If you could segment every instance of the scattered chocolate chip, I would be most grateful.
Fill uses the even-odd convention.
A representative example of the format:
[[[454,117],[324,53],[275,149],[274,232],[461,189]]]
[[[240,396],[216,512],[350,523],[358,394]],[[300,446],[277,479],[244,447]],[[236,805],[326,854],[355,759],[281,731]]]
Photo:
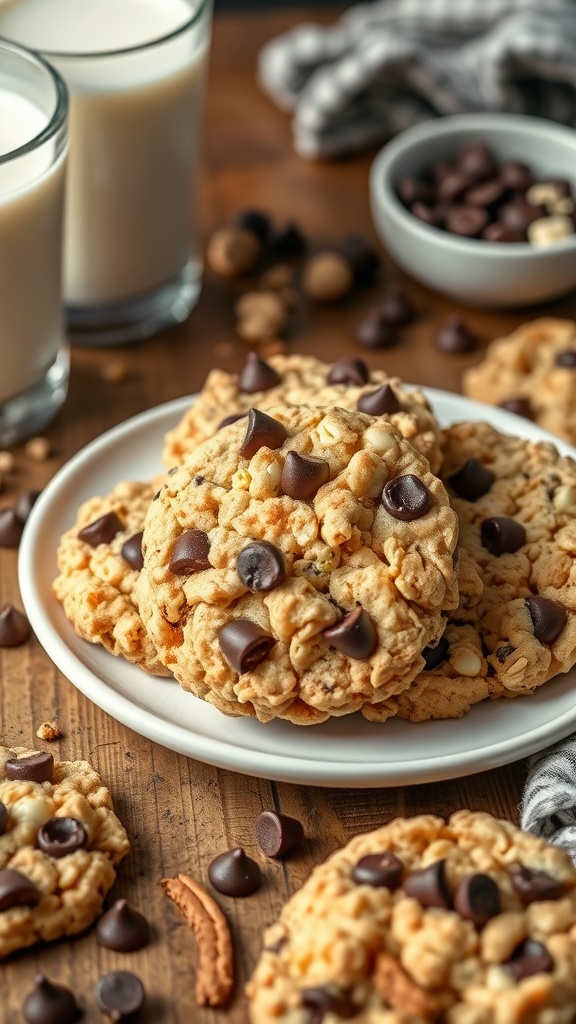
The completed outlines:
[[[520,864],[513,864],[510,869],[510,878],[514,889],[524,906],[540,901],[553,900],[558,898],[565,889],[562,881],[542,871],[530,869]]]
[[[459,497],[469,501],[474,501],[488,492],[496,479],[494,474],[474,457],[466,461],[462,467],[448,478],[448,482]]]
[[[519,231],[525,234],[529,226],[536,220],[541,218],[545,213],[542,207],[530,205],[523,197],[519,196],[509,202],[501,206],[499,210],[499,220],[511,228]]]
[[[464,197],[465,203],[473,206],[486,207],[490,207],[501,202],[507,192],[507,188],[500,176],[483,182],[467,191]]]
[[[533,184],[534,178],[532,173],[529,167],[521,162],[511,161],[502,165],[500,171],[500,178],[505,187],[513,191],[524,192]]]
[[[291,258],[301,255],[306,249],[306,241],[296,223],[290,222],[283,228],[278,231],[274,234],[270,243],[269,243],[272,256]]]
[[[280,376],[270,365],[260,358],[255,353],[251,352],[247,355],[246,362],[238,377],[238,388],[240,392],[251,394],[262,391],[266,391],[280,384],[281,380]]]
[[[14,512],[16,516],[22,524],[26,523],[32,509],[40,494],[40,490],[29,490],[20,495],[14,505]]]
[[[399,887],[404,871],[403,862],[392,852],[377,853],[362,857],[354,866],[351,873],[353,880],[358,884],[363,884],[375,887],[384,887],[392,891]]]
[[[371,311],[358,326],[355,336],[358,343],[364,347],[369,348],[386,348],[391,347],[397,343],[397,336],[393,327],[381,318],[379,308]]]
[[[286,565],[283,552],[270,542],[264,541],[255,541],[242,549],[237,558],[236,570],[242,583],[252,591],[270,591],[283,583],[286,576]]]
[[[21,645],[27,641],[31,635],[31,629],[27,618],[10,604],[6,604],[0,611],[0,648],[5,647],[16,647]]]
[[[300,992],[302,1004],[307,1011],[308,1015],[306,1024],[320,1024],[326,1014],[330,1013],[338,1018],[347,1019],[354,1017],[359,1013],[360,1007],[353,1001],[348,993],[331,990],[318,986],[304,989]]]
[[[501,965],[517,982],[535,974],[552,971],[554,966],[553,960],[545,946],[537,941],[529,938],[524,940],[517,946],[509,960]]]
[[[437,185],[437,195],[438,199],[451,202],[459,197],[470,187],[472,180],[468,174],[456,169],[450,169],[447,173],[442,176]]]
[[[324,630],[322,634],[328,644],[354,660],[362,660],[370,657],[376,649],[378,642],[378,636],[373,620],[359,603],[355,609],[343,616],[338,622]]]
[[[95,548],[101,544],[109,544],[113,539],[124,527],[122,522],[116,513],[109,512],[89,524],[78,532],[77,538]]]
[[[281,857],[293,849],[303,838],[304,832],[302,824],[298,819],[273,811],[264,811],[257,818],[255,824],[255,837],[263,853],[270,857]]]
[[[234,220],[234,225],[240,229],[252,232],[261,242],[265,242],[270,232],[270,219],[267,214],[262,211],[253,209],[246,209],[238,212]]]
[[[538,595],[527,597],[526,602],[533,625],[535,638],[542,644],[552,644],[557,638],[566,624],[567,614],[565,608],[556,602]]]
[[[255,623],[247,619],[239,618],[226,623],[220,630],[218,636],[221,651],[233,670],[241,674],[251,671],[267,658],[272,648],[276,643],[275,638]]]
[[[217,428],[218,431],[223,428],[245,417],[247,413],[243,412],[231,414],[220,421]]]
[[[175,542],[169,562],[169,570],[176,575],[188,575],[208,569],[211,565],[208,557],[210,546],[208,535],[204,531],[195,529],[184,530]]]
[[[499,407],[527,419],[534,419],[534,412],[528,399],[521,397],[516,397],[512,396],[503,400],[499,403]]]
[[[576,350],[572,349],[568,349],[558,353],[555,362],[556,365],[563,368],[569,368],[571,369],[576,368]]]
[[[96,937],[98,944],[108,949],[121,952],[132,952],[144,948],[150,942],[150,928],[146,917],[128,904],[126,899],[120,898],[111,907],[99,920],[96,927]]]
[[[502,243],[520,243],[526,241],[526,233],[499,221],[495,221],[487,226],[482,233],[482,238],[487,241]]]
[[[145,1001],[145,991],[142,983],[139,978],[130,972],[122,971],[114,971],[108,973],[99,979],[96,985],[95,992],[97,1005],[102,1012],[111,1017],[113,1021],[121,1021],[134,1015],[140,1010]]]
[[[375,249],[362,235],[352,234],[344,237],[338,246],[338,251],[351,266],[355,286],[362,286],[370,284],[375,280],[380,264],[380,259]]]
[[[420,202],[429,203],[433,201],[434,195],[434,190],[430,184],[413,177],[407,177],[399,182],[397,188],[399,197],[405,205],[409,207],[416,202]]]
[[[121,555],[128,565],[135,570],[140,571],[143,567],[143,558],[142,547],[143,531],[139,531],[124,542],[121,549]]]
[[[416,899],[424,907],[438,907],[446,909],[451,908],[451,899],[447,884],[445,871],[446,861],[442,859],[433,863],[427,867],[413,872],[404,880],[403,887],[405,894]]]
[[[17,870],[6,868],[0,870],[0,913],[17,906],[37,904],[42,895],[33,882]]]
[[[376,390],[361,395],[357,403],[357,409],[372,416],[391,415],[401,411],[401,405],[391,385],[385,384]]]
[[[447,230],[452,233],[462,237],[475,238],[479,237],[488,223],[488,215],[485,209],[478,206],[462,204],[449,209],[446,216],[445,225]]]
[[[498,660],[500,664],[504,664],[508,657],[515,652],[516,648],[511,645],[503,645],[495,650],[495,655]]]
[[[382,497],[382,503],[387,512],[396,519],[403,521],[412,521],[421,517],[427,513],[430,507],[432,499],[431,493],[423,482],[416,476],[412,474],[398,476],[388,481],[383,488]]]
[[[25,999],[22,1008],[24,1018],[28,1024],[73,1024],[79,1015],[79,1008],[73,994],[68,988],[51,982],[41,974],[35,978],[35,986]]]
[[[260,888],[261,882],[261,871],[259,865],[252,859],[248,857],[243,849],[239,847],[219,855],[211,861],[208,870],[208,875],[211,883],[218,892],[235,897],[242,897],[252,894]]]
[[[462,918],[472,921],[475,925],[482,927],[490,919],[500,913],[501,905],[499,889],[495,881],[488,874],[476,873],[463,878],[460,882],[454,894],[454,908]]]
[[[488,145],[481,140],[474,140],[460,148],[456,157],[457,167],[475,181],[480,181],[492,177],[497,173],[498,169],[494,156]]]
[[[466,353],[475,349],[478,344],[478,339],[469,329],[459,316],[455,315],[449,317],[436,333],[435,338],[435,343],[438,349],[447,353]]]
[[[4,803],[0,802],[0,835],[2,835],[6,832],[8,820],[8,810]]]
[[[329,372],[327,378],[327,383],[332,384],[348,384],[365,385],[369,380],[369,370],[364,361],[358,358],[343,358],[334,363]]]
[[[505,553],[514,553],[526,542],[526,531],[524,526],[516,520],[506,517],[491,517],[482,521],[480,528],[481,539],[484,547],[494,556],[500,556]]]
[[[429,226],[436,227],[440,226],[441,220],[435,208],[426,203],[421,201],[417,201],[410,206],[410,212],[418,219]]]
[[[436,646],[428,646],[423,649],[422,654],[424,658],[426,671],[433,670],[445,661],[447,657],[449,649],[449,643],[446,637],[442,636]]]
[[[50,782],[53,776],[54,762],[53,755],[47,752],[39,752],[20,758],[9,758],[5,763],[6,778],[11,781],[31,781],[37,783]]]
[[[72,853],[79,849],[85,848],[88,842],[88,835],[84,826],[78,819],[71,817],[53,817],[43,824],[38,830],[37,841],[39,848],[50,857],[57,859]]]
[[[245,435],[240,450],[240,456],[251,459],[261,447],[266,447],[272,450],[278,449],[288,436],[286,428],[277,420],[257,409],[251,408],[248,413],[248,422]]]
[[[319,458],[300,454],[294,451],[288,451],[282,471],[280,485],[282,493],[292,498],[306,501],[312,499],[320,487],[327,483],[330,477],[330,468],[328,462]]]
[[[0,548],[18,548],[23,531],[23,524],[12,508],[7,508],[0,511]]]
[[[415,319],[416,313],[414,307],[406,294],[402,288],[398,286],[392,286],[388,290],[382,302],[377,308],[378,315],[381,321],[385,324],[397,327],[403,326],[411,322]]]

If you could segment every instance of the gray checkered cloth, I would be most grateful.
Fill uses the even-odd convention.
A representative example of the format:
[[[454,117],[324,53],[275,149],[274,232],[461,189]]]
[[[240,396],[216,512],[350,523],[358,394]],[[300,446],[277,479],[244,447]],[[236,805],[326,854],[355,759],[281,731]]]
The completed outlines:
[[[334,27],[304,24],[266,44],[259,55],[259,82],[281,109],[292,111],[295,151],[307,158],[338,156],[380,142],[412,125],[435,116],[476,111],[493,111],[532,114],[576,126],[576,0],[378,0],[351,8]]]
[[[522,800],[521,815],[521,826],[524,830],[536,833],[550,842],[566,849],[576,866],[576,736],[573,736],[530,758],[528,776]]]

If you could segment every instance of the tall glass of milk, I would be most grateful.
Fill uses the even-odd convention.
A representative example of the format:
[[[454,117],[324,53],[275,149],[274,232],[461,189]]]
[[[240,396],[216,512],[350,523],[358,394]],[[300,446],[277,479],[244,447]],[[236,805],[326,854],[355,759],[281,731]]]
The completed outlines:
[[[201,264],[195,218],[195,189],[199,160],[199,134],[204,72],[209,45],[212,0],[3,0],[0,4],[0,34],[39,52],[61,73],[70,91],[70,148],[65,217],[64,290],[67,318],[74,339],[89,344],[110,344],[139,340],[185,319],[198,298],[201,280]]]
[[[38,56],[0,39],[0,448],[6,447],[36,432],[52,418],[64,400],[68,387],[69,358],[63,327],[61,288],[62,236],[68,105],[67,90],[59,75]]]

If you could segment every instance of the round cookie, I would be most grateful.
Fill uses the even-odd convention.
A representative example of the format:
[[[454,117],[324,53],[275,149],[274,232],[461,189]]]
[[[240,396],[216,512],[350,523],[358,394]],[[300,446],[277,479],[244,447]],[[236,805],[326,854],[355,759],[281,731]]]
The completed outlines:
[[[309,725],[375,705],[404,689],[423,665],[422,649],[438,640],[443,627],[441,611],[457,604],[457,585],[453,556],[457,533],[456,518],[441,482],[430,473],[428,461],[389,424],[355,411],[281,407],[264,412],[252,410],[247,419],[226,427],[190,454],[184,465],[172,472],[148,512],[144,534],[144,568],[137,586],[142,618],[163,662],[184,687],[231,715],[254,715],[263,721],[278,717]]]
[[[156,650],[143,625],[135,593],[135,584],[140,573],[141,556],[139,536],[143,529],[146,512],[155,493],[153,484],[124,482],[117,485],[109,496],[91,498],[79,508],[76,524],[63,535],[57,553],[59,575],[53,585],[54,592],[79,636],[92,643],[102,644],[110,653],[125,658],[153,675],[170,675],[158,658]]]
[[[114,813],[111,796],[93,767],[86,761],[52,763],[52,756],[21,748],[0,747],[0,958],[42,940],[50,941],[85,930],[100,913],[105,895],[114,883],[117,865],[128,852],[130,845],[124,828]]]
[[[573,1022],[576,992],[576,871],[565,852],[486,814],[460,810],[447,821],[432,816],[398,819],[371,833],[358,836],[314,870],[302,888],[284,906],[279,921],[265,934],[264,949],[248,988],[251,1024],[334,1024],[349,1017],[363,1024],[554,1024]]]
[[[429,459],[432,471],[436,473],[441,463],[440,431],[426,397],[419,389],[405,387],[399,378],[388,376],[383,370],[369,370],[363,361],[355,357],[345,358],[332,366],[313,357],[299,354],[271,356],[267,363],[251,353],[241,374],[232,374],[216,368],[211,371],[196,401],[184,415],[181,421],[165,438],[163,460],[168,467],[181,464],[186,455],[205,439],[212,437],[226,417],[244,415],[252,406],[265,410],[277,405],[337,406],[353,410],[361,403],[360,410],[390,422]]]
[[[464,373],[462,383],[464,393],[472,398],[496,405],[501,405],[535,420],[542,427],[576,445],[576,321],[554,318],[541,318],[523,325],[507,337],[495,340],[488,346],[484,360]]]

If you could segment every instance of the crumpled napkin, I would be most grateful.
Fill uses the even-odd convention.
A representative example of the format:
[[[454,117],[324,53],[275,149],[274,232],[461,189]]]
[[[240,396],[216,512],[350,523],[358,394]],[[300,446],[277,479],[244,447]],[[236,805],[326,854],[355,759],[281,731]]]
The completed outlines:
[[[262,87],[282,109],[293,112],[294,149],[304,158],[333,157],[370,146],[432,116],[487,110],[531,114],[576,126],[576,0],[379,0],[351,8],[333,27],[304,24],[266,44],[259,55],[258,74]]]
[[[523,795],[521,809],[521,827],[540,836],[548,841],[565,849],[576,866],[576,734],[530,758],[528,776]]]

